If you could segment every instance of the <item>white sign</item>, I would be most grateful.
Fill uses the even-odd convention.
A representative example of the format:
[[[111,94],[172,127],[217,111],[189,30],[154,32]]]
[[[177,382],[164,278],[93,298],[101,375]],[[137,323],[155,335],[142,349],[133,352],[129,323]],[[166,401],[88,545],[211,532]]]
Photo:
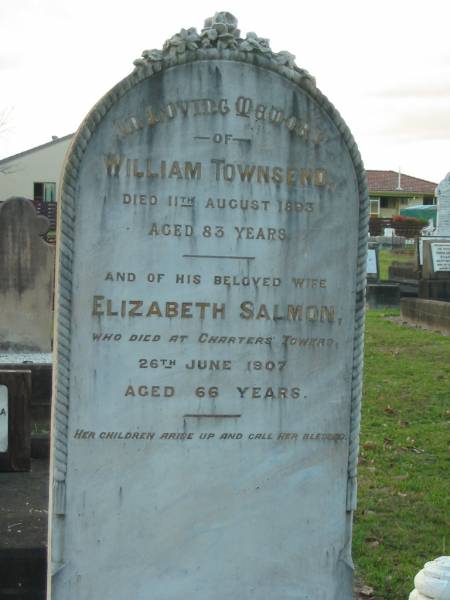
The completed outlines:
[[[8,452],[8,390],[7,386],[0,385],[0,452]]]
[[[435,243],[437,242],[442,243],[446,243],[450,242],[450,237],[434,236],[423,236],[419,238],[418,249],[418,251],[419,265],[423,265],[423,242],[425,241],[429,241]]]
[[[435,272],[439,271],[450,272],[450,243],[441,244],[433,243],[432,242],[431,247],[433,269]]]

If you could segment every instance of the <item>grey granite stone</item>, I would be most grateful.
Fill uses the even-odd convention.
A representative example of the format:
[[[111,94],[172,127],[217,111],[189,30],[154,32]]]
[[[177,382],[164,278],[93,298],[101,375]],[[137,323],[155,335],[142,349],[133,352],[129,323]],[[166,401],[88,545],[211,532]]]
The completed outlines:
[[[44,241],[40,236],[48,230],[48,220],[42,216],[37,216],[31,201],[23,198],[11,198],[0,205],[0,354],[49,353],[51,349],[53,287],[54,267],[54,247]]]

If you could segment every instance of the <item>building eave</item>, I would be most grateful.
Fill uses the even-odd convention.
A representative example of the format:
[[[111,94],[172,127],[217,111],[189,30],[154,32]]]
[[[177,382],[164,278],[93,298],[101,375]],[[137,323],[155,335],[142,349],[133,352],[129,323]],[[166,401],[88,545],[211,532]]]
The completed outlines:
[[[34,152],[38,151],[67,140],[74,136],[74,133],[71,133],[40,145],[26,150],[14,155],[5,158],[0,160],[0,166],[5,164],[16,160]]]

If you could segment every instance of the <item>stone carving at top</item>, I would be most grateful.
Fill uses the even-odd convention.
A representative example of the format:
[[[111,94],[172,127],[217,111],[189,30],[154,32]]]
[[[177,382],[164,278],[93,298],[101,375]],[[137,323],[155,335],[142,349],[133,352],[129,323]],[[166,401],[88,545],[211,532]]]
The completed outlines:
[[[142,53],[142,57],[134,61],[136,69],[150,63],[159,62],[165,59],[174,59],[181,58],[189,52],[204,49],[233,50],[263,57],[277,65],[285,68],[302,76],[315,86],[315,80],[307,71],[299,68],[295,64],[295,56],[286,51],[275,53],[271,50],[269,40],[258,36],[253,32],[248,32],[245,39],[240,38],[240,31],[237,27],[237,20],[230,12],[219,12],[207,19],[200,35],[195,28],[183,29],[165,42],[162,50],[146,50]]]
[[[446,236],[450,236],[450,171],[443,180],[439,184],[436,189],[437,205],[437,227],[434,235]]]

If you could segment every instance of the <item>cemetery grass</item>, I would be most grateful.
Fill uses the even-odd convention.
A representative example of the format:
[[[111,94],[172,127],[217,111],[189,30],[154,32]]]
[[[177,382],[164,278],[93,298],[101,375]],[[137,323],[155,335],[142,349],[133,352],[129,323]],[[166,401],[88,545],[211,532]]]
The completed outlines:
[[[358,506],[354,522],[353,551],[358,576],[366,586],[374,589],[374,596],[392,600],[404,600],[414,587],[413,578],[426,562],[444,554],[450,554],[450,488],[449,484],[450,462],[449,432],[450,416],[449,396],[450,368],[450,338],[439,334],[406,327],[388,318],[399,312],[368,311],[366,322],[365,378],[362,411],[360,462],[358,470]]]
[[[402,251],[385,249],[380,250],[379,255],[380,280],[389,280],[388,270],[390,265],[394,262],[410,263],[414,264],[415,260],[415,248],[414,248],[401,250]]]

